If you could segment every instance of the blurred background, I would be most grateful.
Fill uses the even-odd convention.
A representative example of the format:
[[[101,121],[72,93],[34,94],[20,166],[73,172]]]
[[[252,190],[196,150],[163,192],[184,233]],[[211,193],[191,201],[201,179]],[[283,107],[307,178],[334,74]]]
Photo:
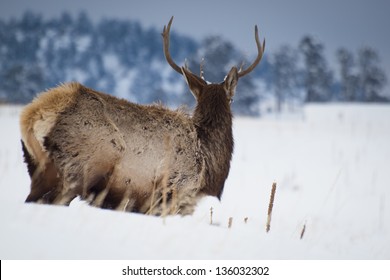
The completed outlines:
[[[311,102],[388,102],[390,98],[388,75],[390,68],[390,37],[386,30],[390,23],[388,15],[390,2],[383,0],[275,1],[257,0],[235,1],[222,1],[136,0],[132,1],[72,0],[57,2],[46,0],[0,0],[0,103],[28,103],[39,92],[67,81],[77,81],[95,89],[139,103],[148,103],[160,101],[174,108],[182,104],[194,105],[194,101],[184,84],[182,77],[170,69],[163,57],[161,31],[172,15],[175,16],[171,36],[171,53],[177,63],[183,65],[186,58],[193,72],[197,73],[201,59],[205,58],[205,79],[211,82],[220,82],[233,65],[239,66],[243,61],[250,63],[257,54],[253,31],[255,23],[260,27],[260,38],[266,38],[266,49],[265,56],[256,71],[240,81],[234,105],[235,114],[253,116],[299,110],[303,104]]]
[[[143,0],[74,0],[60,1],[38,0],[0,0],[0,127],[3,135],[0,147],[0,219],[3,225],[0,234],[0,259],[284,259],[390,259],[390,164],[390,84],[390,37],[387,29],[390,25],[390,0],[296,0],[292,1],[268,0],[215,1]],[[251,62],[256,56],[254,25],[259,26],[261,40],[266,39],[265,57],[255,71],[240,80],[233,105],[235,116],[249,116],[258,118],[237,117],[234,121],[235,148],[230,172],[221,201],[208,197],[200,202],[194,215],[187,217],[170,217],[165,225],[161,219],[96,209],[77,199],[67,208],[23,203],[29,192],[30,181],[20,147],[19,116],[23,104],[31,101],[37,93],[67,81],[77,81],[95,89],[135,102],[146,104],[160,101],[173,108],[186,104],[191,108],[195,103],[182,78],[167,64],[163,55],[161,31],[171,17],[175,16],[171,31],[171,53],[177,64],[184,65],[186,59],[192,71],[199,74],[200,59],[205,58],[205,79],[211,82],[221,82],[231,67]],[[270,235],[264,231],[272,182],[278,183]],[[214,212],[212,227],[209,222],[211,206]],[[228,226],[229,218],[234,218],[233,227]]]

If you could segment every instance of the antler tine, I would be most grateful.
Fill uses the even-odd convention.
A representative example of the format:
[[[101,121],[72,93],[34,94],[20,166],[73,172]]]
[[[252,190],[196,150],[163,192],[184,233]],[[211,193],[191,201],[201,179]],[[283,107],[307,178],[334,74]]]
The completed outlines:
[[[204,66],[205,60],[206,59],[202,58],[200,64],[200,78],[204,80]]]
[[[173,16],[172,16],[168,24],[168,26],[164,26],[163,31],[161,35],[163,36],[163,44],[164,54],[168,63],[174,70],[180,74],[182,74],[181,68],[174,62],[170,54],[169,49],[169,42],[170,30],[173,19]]]
[[[258,64],[261,60],[265,49],[265,39],[263,40],[263,44],[260,44],[257,24],[255,27],[255,38],[258,51],[258,54],[255,60],[247,69],[243,70],[238,73],[238,78],[240,78],[246,75],[252,71]]]
[[[188,65],[188,61],[186,57],[185,59],[184,66],[184,68],[188,70],[189,69]]]
[[[241,72],[245,64],[245,61],[242,61],[241,66],[240,64],[239,72]]]

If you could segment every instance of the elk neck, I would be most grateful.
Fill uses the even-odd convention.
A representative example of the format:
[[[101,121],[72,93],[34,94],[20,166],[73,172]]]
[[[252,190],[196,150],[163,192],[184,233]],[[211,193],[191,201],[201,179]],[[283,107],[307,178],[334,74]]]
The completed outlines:
[[[216,89],[210,91],[198,100],[198,103],[195,109],[193,117],[205,162],[205,166],[204,183],[202,189],[205,194],[220,197],[223,190],[225,180],[229,172],[234,143],[232,129],[232,115],[229,102],[224,91]]]

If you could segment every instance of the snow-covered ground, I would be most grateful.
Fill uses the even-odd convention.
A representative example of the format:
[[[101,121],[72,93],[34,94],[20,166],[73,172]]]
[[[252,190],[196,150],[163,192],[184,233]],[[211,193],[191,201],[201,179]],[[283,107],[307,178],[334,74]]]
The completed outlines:
[[[1,130],[0,149],[0,259],[390,259],[390,106],[372,105],[313,105],[304,108],[301,114],[287,117],[255,119],[236,118],[234,123],[235,151],[231,170],[221,202],[212,198],[205,198],[199,205],[194,216],[162,218],[97,209],[78,201],[73,202],[70,207],[24,204],[24,200],[29,191],[29,178],[22,157],[18,121],[19,107],[0,106],[0,126]],[[277,187],[270,232],[265,232],[268,202],[273,181],[277,182]],[[210,207],[213,207],[213,225],[210,225]],[[304,224],[306,229],[302,240],[300,236]],[[233,218],[232,227],[228,228],[229,217]]]

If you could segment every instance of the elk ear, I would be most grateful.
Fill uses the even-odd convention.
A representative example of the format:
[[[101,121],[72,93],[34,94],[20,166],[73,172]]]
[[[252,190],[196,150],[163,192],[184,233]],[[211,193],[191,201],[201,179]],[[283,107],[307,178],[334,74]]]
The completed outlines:
[[[234,96],[236,87],[238,82],[238,71],[236,67],[232,67],[232,68],[226,77],[223,84],[227,94],[230,99]]]
[[[189,70],[183,67],[181,69],[186,82],[189,87],[190,90],[196,99],[198,99],[203,89],[203,88],[206,84],[206,82],[204,80],[190,72]]]

